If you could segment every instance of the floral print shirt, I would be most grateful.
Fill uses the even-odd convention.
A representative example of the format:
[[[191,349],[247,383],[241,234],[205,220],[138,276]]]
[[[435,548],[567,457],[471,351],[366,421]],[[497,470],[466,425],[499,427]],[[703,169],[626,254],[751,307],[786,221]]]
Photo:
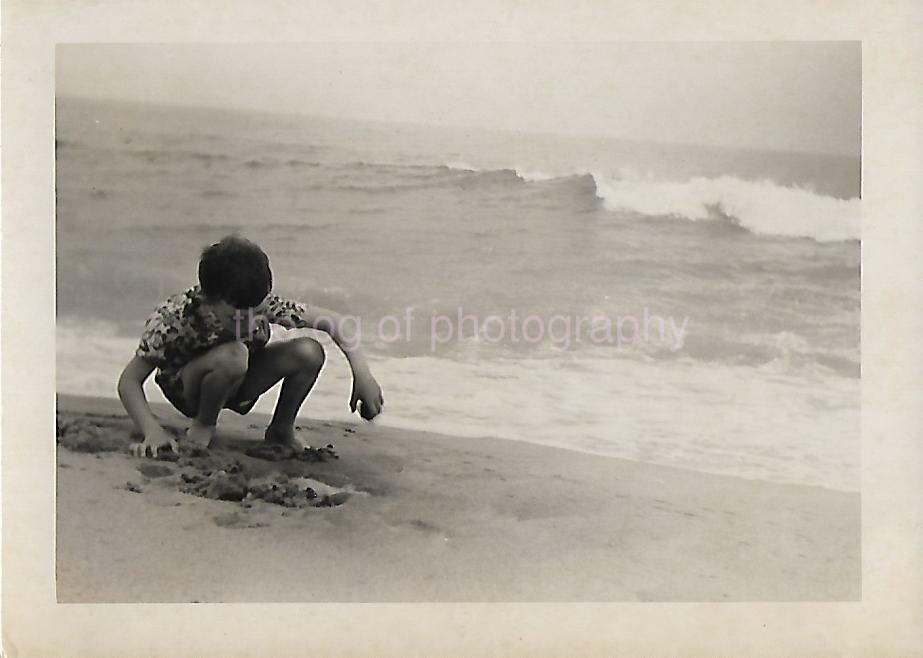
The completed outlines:
[[[205,304],[205,295],[197,285],[169,298],[159,305],[147,320],[135,355],[152,363],[163,373],[175,373],[192,360],[219,344],[234,341],[245,343],[251,352],[265,346],[270,336],[269,324],[276,324],[290,329],[307,327],[307,304],[287,299],[271,294],[249,313],[241,312],[236,321],[237,327],[226,327]]]

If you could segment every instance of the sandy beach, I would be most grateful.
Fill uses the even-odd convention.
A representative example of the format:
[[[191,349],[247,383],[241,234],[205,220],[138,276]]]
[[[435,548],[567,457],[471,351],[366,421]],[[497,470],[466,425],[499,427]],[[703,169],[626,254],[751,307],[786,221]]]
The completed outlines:
[[[301,432],[318,451],[308,458],[274,461],[246,455],[260,445],[265,417],[223,415],[216,445],[204,456],[182,450],[178,461],[139,459],[127,454],[132,428],[117,399],[58,397],[57,518],[57,592],[59,602],[532,601],[725,601],[854,600],[860,597],[860,499],[858,494],[705,474],[583,454],[572,451],[491,438],[463,438],[359,424],[302,421]],[[168,428],[180,432],[184,420],[167,407],[154,410]],[[237,486],[214,485],[216,477]]]

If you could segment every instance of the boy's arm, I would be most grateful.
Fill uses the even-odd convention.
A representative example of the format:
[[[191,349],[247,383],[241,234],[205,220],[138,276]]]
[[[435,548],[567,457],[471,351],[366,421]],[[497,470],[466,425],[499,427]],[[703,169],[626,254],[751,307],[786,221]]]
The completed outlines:
[[[351,410],[356,412],[358,403],[362,403],[359,411],[364,419],[370,420],[379,414],[383,406],[383,395],[380,387],[372,375],[360,346],[360,339],[357,322],[347,322],[347,318],[334,311],[311,305],[298,304],[297,312],[292,314],[293,326],[300,328],[310,328],[326,332],[344,354],[350,365],[353,376],[353,387],[349,404]],[[351,327],[356,330],[350,332]]]
[[[132,452],[140,456],[146,455],[149,447],[152,456],[156,458],[159,447],[169,446],[178,454],[178,447],[174,439],[165,433],[151,410],[143,390],[143,384],[155,367],[152,363],[143,358],[135,356],[125,367],[119,379],[118,386],[118,394],[128,414],[131,418],[135,426],[144,436],[144,442],[131,445]]]

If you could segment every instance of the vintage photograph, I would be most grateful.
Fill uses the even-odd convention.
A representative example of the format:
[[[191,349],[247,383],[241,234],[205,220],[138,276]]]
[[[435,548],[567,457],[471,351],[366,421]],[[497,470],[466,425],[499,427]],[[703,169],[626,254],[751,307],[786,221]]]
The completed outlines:
[[[55,57],[56,341],[57,434],[55,576],[59,603],[384,602],[860,601],[860,345],[862,54],[860,42],[780,42],[145,44],[58,44]]]

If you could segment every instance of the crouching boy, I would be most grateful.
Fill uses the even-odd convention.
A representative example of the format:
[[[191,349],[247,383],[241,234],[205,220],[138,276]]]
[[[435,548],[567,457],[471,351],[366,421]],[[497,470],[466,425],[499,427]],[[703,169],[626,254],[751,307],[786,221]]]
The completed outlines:
[[[259,246],[239,236],[229,236],[203,250],[198,269],[198,284],[165,300],[147,320],[137,350],[122,373],[117,387],[120,399],[144,440],[131,446],[134,454],[156,456],[159,449],[169,446],[177,452],[176,442],[164,431],[150,409],[142,385],[156,368],[155,380],[171,404],[192,420],[186,436],[195,445],[207,447],[215,434],[218,415],[223,408],[242,414],[248,413],[259,397],[281,380],[282,387],[274,413],[264,435],[266,441],[301,446],[293,427],[296,415],[317,380],[325,360],[324,348],[315,340],[306,336],[268,344],[271,323],[288,328],[311,328],[325,331],[344,353],[351,367],[354,382],[348,406],[368,421],[380,413],[383,403],[382,391],[372,375],[359,346],[342,334],[341,314],[272,294],[272,274],[268,258]]]

